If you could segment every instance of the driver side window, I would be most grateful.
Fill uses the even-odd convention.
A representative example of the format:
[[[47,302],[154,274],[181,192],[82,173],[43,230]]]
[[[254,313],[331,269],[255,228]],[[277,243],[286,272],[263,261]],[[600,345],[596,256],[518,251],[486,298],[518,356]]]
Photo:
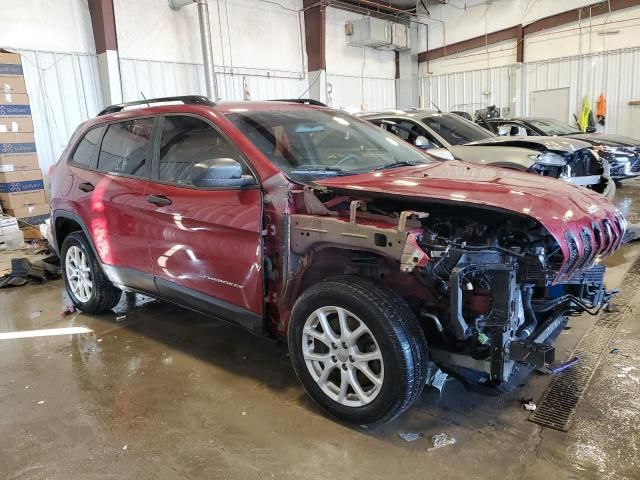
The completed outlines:
[[[199,164],[216,159],[232,159],[242,165],[242,175],[252,175],[237,149],[219,132],[205,121],[189,116],[165,116],[162,129],[159,156],[159,166],[158,176],[159,180],[182,185],[195,186],[192,180],[193,176],[193,167]]]
[[[504,123],[499,125],[498,130],[498,136],[527,136],[528,134],[527,129],[521,125],[510,123]]]
[[[379,120],[374,122],[375,124],[380,126],[402,139],[416,146],[418,137],[423,137],[429,142],[426,145],[422,143],[419,147],[427,149],[432,148],[437,148],[441,146],[426,129],[411,120],[399,119],[386,119],[381,121]]]

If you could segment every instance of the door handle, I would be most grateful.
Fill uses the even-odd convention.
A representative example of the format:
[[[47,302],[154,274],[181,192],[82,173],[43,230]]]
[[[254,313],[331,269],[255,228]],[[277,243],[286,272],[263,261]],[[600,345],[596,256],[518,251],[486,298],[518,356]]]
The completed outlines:
[[[80,184],[79,183],[78,188],[81,190],[85,192],[89,192],[93,191],[95,187],[94,186],[92,183],[88,182],[85,182]]]
[[[168,198],[162,195],[150,195],[147,199],[148,202],[155,205],[159,207],[171,205],[172,201]]]

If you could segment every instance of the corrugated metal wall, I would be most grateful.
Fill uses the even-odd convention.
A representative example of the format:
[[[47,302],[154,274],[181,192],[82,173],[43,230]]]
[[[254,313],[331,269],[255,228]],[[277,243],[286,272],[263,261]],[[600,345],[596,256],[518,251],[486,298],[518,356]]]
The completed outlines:
[[[509,107],[511,97],[511,78],[513,74],[513,67],[507,66],[480,70],[476,70],[424,77],[421,79],[422,87],[423,104],[424,108],[433,108],[432,102],[444,111],[460,110],[472,113],[478,109],[485,108],[490,105],[495,105],[499,107]]]
[[[504,107],[516,106],[512,115],[527,116],[530,111],[531,92],[566,87],[571,89],[570,113],[579,114],[584,95],[590,95],[594,109],[599,94],[605,94],[607,101],[607,114],[604,132],[640,137],[640,107],[628,105],[629,101],[640,100],[640,47],[529,63],[517,65],[423,77],[421,81],[424,106],[429,108],[432,101],[444,111],[463,110],[471,112],[489,105]]]
[[[121,72],[123,91],[123,96],[126,101],[148,98],[174,95],[197,94],[205,94],[204,73],[202,64],[169,62],[121,58]],[[247,68],[234,68],[234,74],[229,73],[229,67],[216,66],[219,95],[225,100],[243,100],[243,79],[246,80],[252,100],[259,100],[279,98],[297,98],[305,95],[308,87],[306,78],[300,72],[268,72]],[[395,79],[339,75],[327,73],[326,81],[332,85],[331,104],[337,108],[355,107],[359,109],[371,110],[387,108],[395,108]]]
[[[121,58],[121,75],[124,101],[128,101],[156,97],[193,94],[205,94],[204,73],[203,65],[198,63],[183,63]],[[268,72],[252,69],[235,69],[233,74],[229,73],[230,68],[216,67],[219,95],[223,100],[234,101],[242,100],[244,96],[243,79],[245,79],[251,95],[252,100],[259,100],[279,98],[296,98],[303,94],[307,86],[306,80],[300,72]]]
[[[59,157],[73,132],[79,123],[97,114],[103,106],[99,90],[99,76],[96,56],[77,53],[61,53],[42,51],[20,50],[25,78],[30,99],[37,148],[40,166],[45,172]]]
[[[330,104],[335,108],[339,108],[343,109],[347,108],[368,111],[395,108],[396,104],[395,83],[395,79],[352,76],[339,75],[327,73],[326,78],[327,84],[331,84],[332,92],[330,95]]]
[[[37,147],[40,165],[44,172],[59,158],[73,132],[80,122],[95,116],[103,107],[96,55],[77,53],[67,53],[27,50],[20,50],[23,61],[24,73],[30,98]],[[128,59],[121,59],[121,73],[124,101],[153,97],[205,93],[203,68],[201,64],[175,63]],[[248,74],[219,73],[217,77],[221,97],[227,100],[243,100],[243,77],[246,81],[252,99],[295,98],[303,94],[307,87],[307,80],[295,72],[282,72],[275,75],[260,75],[249,69],[244,69]]]
[[[523,112],[530,112],[531,92],[555,88],[570,87],[570,112],[578,114],[581,110],[582,100],[585,95],[590,96],[594,110],[599,94],[604,94],[607,101],[607,110],[605,132],[640,137],[640,107],[628,105],[629,101],[640,100],[640,48],[627,49],[525,64],[523,70]]]

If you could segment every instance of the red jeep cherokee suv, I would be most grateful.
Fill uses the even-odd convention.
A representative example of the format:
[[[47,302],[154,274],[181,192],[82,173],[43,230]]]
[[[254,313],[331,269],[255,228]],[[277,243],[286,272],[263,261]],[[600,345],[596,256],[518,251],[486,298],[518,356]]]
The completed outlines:
[[[599,310],[611,296],[604,288],[602,259],[620,246],[626,221],[602,196],[556,180],[456,161],[439,161],[374,126],[342,112],[307,102],[247,102],[215,105],[202,96],[149,100],[113,106],[78,127],[52,176],[52,224],[69,297],[83,312],[100,313],[116,306],[123,290],[144,293],[240,325],[254,333],[287,338],[295,372],[311,398],[331,415],[359,425],[388,422],[410,407],[430,378],[430,361],[466,384],[501,389],[521,373],[554,363],[553,341],[571,313]]]

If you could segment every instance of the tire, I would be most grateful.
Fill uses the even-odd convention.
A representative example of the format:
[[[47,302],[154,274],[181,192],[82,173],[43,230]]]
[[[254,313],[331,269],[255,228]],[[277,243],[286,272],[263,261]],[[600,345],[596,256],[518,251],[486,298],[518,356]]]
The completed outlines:
[[[311,287],[300,296],[293,308],[288,329],[288,340],[290,355],[296,375],[309,395],[320,408],[341,421],[358,425],[379,425],[389,422],[407,410],[418,398],[426,382],[428,358],[426,340],[417,319],[404,300],[391,290],[359,277],[345,275],[327,279]],[[364,332],[355,337],[354,332]],[[344,387],[345,377],[349,384]]]
[[[120,301],[122,291],[114,286],[106,277],[85,235],[78,231],[70,234],[64,239],[61,250],[62,274],[67,292],[76,307],[85,313],[98,314],[110,310]],[[90,281],[90,287],[85,281]],[[88,288],[83,288],[84,284]]]

